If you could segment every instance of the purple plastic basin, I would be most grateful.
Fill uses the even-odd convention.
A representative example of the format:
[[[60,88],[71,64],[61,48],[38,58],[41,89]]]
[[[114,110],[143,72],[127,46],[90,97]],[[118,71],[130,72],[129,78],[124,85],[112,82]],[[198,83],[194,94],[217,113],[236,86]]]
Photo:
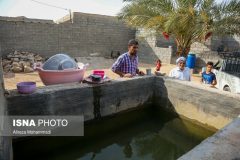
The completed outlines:
[[[36,89],[36,83],[34,82],[19,82],[21,83],[17,83],[17,89],[19,93],[30,94],[28,93],[33,93]]]

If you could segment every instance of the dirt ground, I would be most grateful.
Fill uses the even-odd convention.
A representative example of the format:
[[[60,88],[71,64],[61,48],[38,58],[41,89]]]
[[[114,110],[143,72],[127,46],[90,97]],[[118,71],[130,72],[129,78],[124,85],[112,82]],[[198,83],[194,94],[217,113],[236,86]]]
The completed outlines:
[[[88,63],[89,63],[89,67],[88,67],[86,72],[85,73],[85,77],[91,74],[93,69],[100,69],[104,70],[107,76],[112,79],[116,79],[120,77],[119,76],[112,72],[110,69],[112,65],[116,59],[109,59],[101,57],[82,57],[77,60],[85,64]],[[37,71],[30,73],[12,73],[4,74],[4,81],[5,89],[9,90],[16,89],[16,84],[19,82],[28,81],[32,81],[36,82],[37,86],[37,87],[44,86],[44,84],[42,83]],[[167,64],[162,64],[161,71],[161,73],[166,73],[166,75],[168,75],[171,69],[175,67],[177,65]],[[146,69],[149,68],[153,69],[152,70],[152,73],[155,69],[155,64],[150,64],[140,63],[138,68],[146,73]],[[192,81],[195,83],[199,84],[200,78],[199,74],[195,74],[193,75],[192,76]]]

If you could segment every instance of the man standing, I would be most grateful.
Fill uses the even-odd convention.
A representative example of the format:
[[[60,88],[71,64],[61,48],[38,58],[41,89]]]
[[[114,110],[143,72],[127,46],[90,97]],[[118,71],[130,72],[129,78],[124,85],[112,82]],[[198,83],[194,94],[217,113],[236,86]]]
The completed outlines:
[[[179,57],[176,61],[177,67],[172,69],[170,72],[169,77],[171,77],[181,80],[187,81],[191,81],[191,78],[190,69],[186,67],[185,68],[186,60],[184,57]]]
[[[207,70],[202,73],[202,77],[201,82],[205,83],[203,84],[208,84],[212,86],[213,87],[217,84],[216,77],[214,73],[212,71],[213,66],[213,62],[207,62],[206,69]]]
[[[137,41],[133,39],[134,40],[130,40],[128,44],[128,52],[125,53],[118,57],[118,58],[114,64],[112,66],[112,71],[117,74],[121,77],[125,77],[130,78],[136,75],[136,74],[143,75],[144,75],[144,73],[138,69],[138,58],[137,54],[138,48],[138,43]]]

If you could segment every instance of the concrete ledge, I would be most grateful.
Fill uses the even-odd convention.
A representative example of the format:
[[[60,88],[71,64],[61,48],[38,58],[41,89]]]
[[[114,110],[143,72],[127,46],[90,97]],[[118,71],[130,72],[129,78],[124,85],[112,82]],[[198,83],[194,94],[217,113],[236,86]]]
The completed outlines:
[[[236,118],[233,122],[216,133],[216,134],[205,140],[200,144],[186,154],[179,158],[178,160],[239,160],[240,158],[240,118]]]
[[[230,123],[233,119],[237,118],[240,113],[240,96],[235,94],[231,94],[226,92],[220,91],[217,89],[199,85],[197,86],[193,83],[184,81],[180,81],[169,78],[165,78],[163,81],[161,78],[157,78],[156,83],[156,87],[155,89],[156,95],[160,100],[155,102],[159,105],[162,105],[174,111],[179,114],[191,119],[216,128],[219,129]],[[165,93],[163,93],[163,90],[168,91]],[[160,89],[165,88],[167,89]]]
[[[201,86],[197,86],[189,82],[180,81],[169,78],[150,76],[143,77],[138,77],[131,79],[121,79],[100,85],[93,85],[74,83],[72,84],[56,85],[38,88],[36,92],[28,95],[18,94],[16,90],[11,91],[9,96],[7,96],[8,114],[11,115],[84,115],[86,121],[99,117],[113,114],[147,104],[153,105],[173,111],[188,118],[219,129],[223,127],[230,122],[240,114],[240,101],[237,95],[229,94],[220,91],[216,89],[208,88]]]
[[[4,91],[3,74],[2,67],[0,67],[0,117],[1,115],[0,120],[0,160],[11,160],[13,159],[12,144],[12,137],[7,137],[2,134],[6,126],[4,126],[5,124],[3,116],[7,116],[7,108],[6,99],[4,95]],[[0,58],[0,66],[2,66],[2,61]]]
[[[134,78],[130,80],[125,80],[121,79],[116,81],[114,81],[101,85],[95,85],[81,84],[77,83],[73,84],[55,85],[40,88],[39,87],[35,93],[26,95],[18,94],[16,90],[11,91],[9,96],[7,96],[8,114],[11,115],[84,115],[84,120],[90,120],[95,118],[99,118],[103,116],[114,114],[125,110],[134,108],[148,103],[152,103],[154,84],[155,78],[150,76],[148,77],[142,77]]]
[[[164,77],[146,76],[144,77],[138,77],[131,79],[121,79],[100,85],[92,85],[75,83],[73,84],[55,85],[46,87],[38,88],[35,93],[27,95],[18,94],[16,90],[11,91],[9,96],[6,97],[7,101],[7,110],[9,115],[84,115],[85,121],[99,118],[139,107],[145,105],[154,105],[174,112],[178,114],[207,125],[220,129],[237,117],[240,113],[240,103],[238,95],[228,94],[215,89],[207,88],[203,86],[196,86],[190,82],[184,82]],[[226,159],[230,159],[227,157],[239,158],[240,130],[240,120],[238,119],[212,137],[211,137],[181,158],[182,159],[222,159],[221,155]]]

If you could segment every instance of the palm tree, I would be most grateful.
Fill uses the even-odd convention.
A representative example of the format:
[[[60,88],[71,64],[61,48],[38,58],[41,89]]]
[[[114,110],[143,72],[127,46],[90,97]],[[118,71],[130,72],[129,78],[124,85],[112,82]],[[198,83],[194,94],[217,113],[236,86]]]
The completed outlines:
[[[167,40],[169,36],[173,36],[177,45],[177,54],[183,56],[187,56],[190,49],[191,44],[198,41],[199,42],[205,41],[207,39],[214,33],[216,35],[229,35],[240,34],[240,0],[231,0],[220,3],[216,3],[215,0],[123,0],[126,4],[122,9],[118,16],[125,21],[128,25],[139,28],[143,28],[152,30],[156,31],[156,34],[162,33]]]

